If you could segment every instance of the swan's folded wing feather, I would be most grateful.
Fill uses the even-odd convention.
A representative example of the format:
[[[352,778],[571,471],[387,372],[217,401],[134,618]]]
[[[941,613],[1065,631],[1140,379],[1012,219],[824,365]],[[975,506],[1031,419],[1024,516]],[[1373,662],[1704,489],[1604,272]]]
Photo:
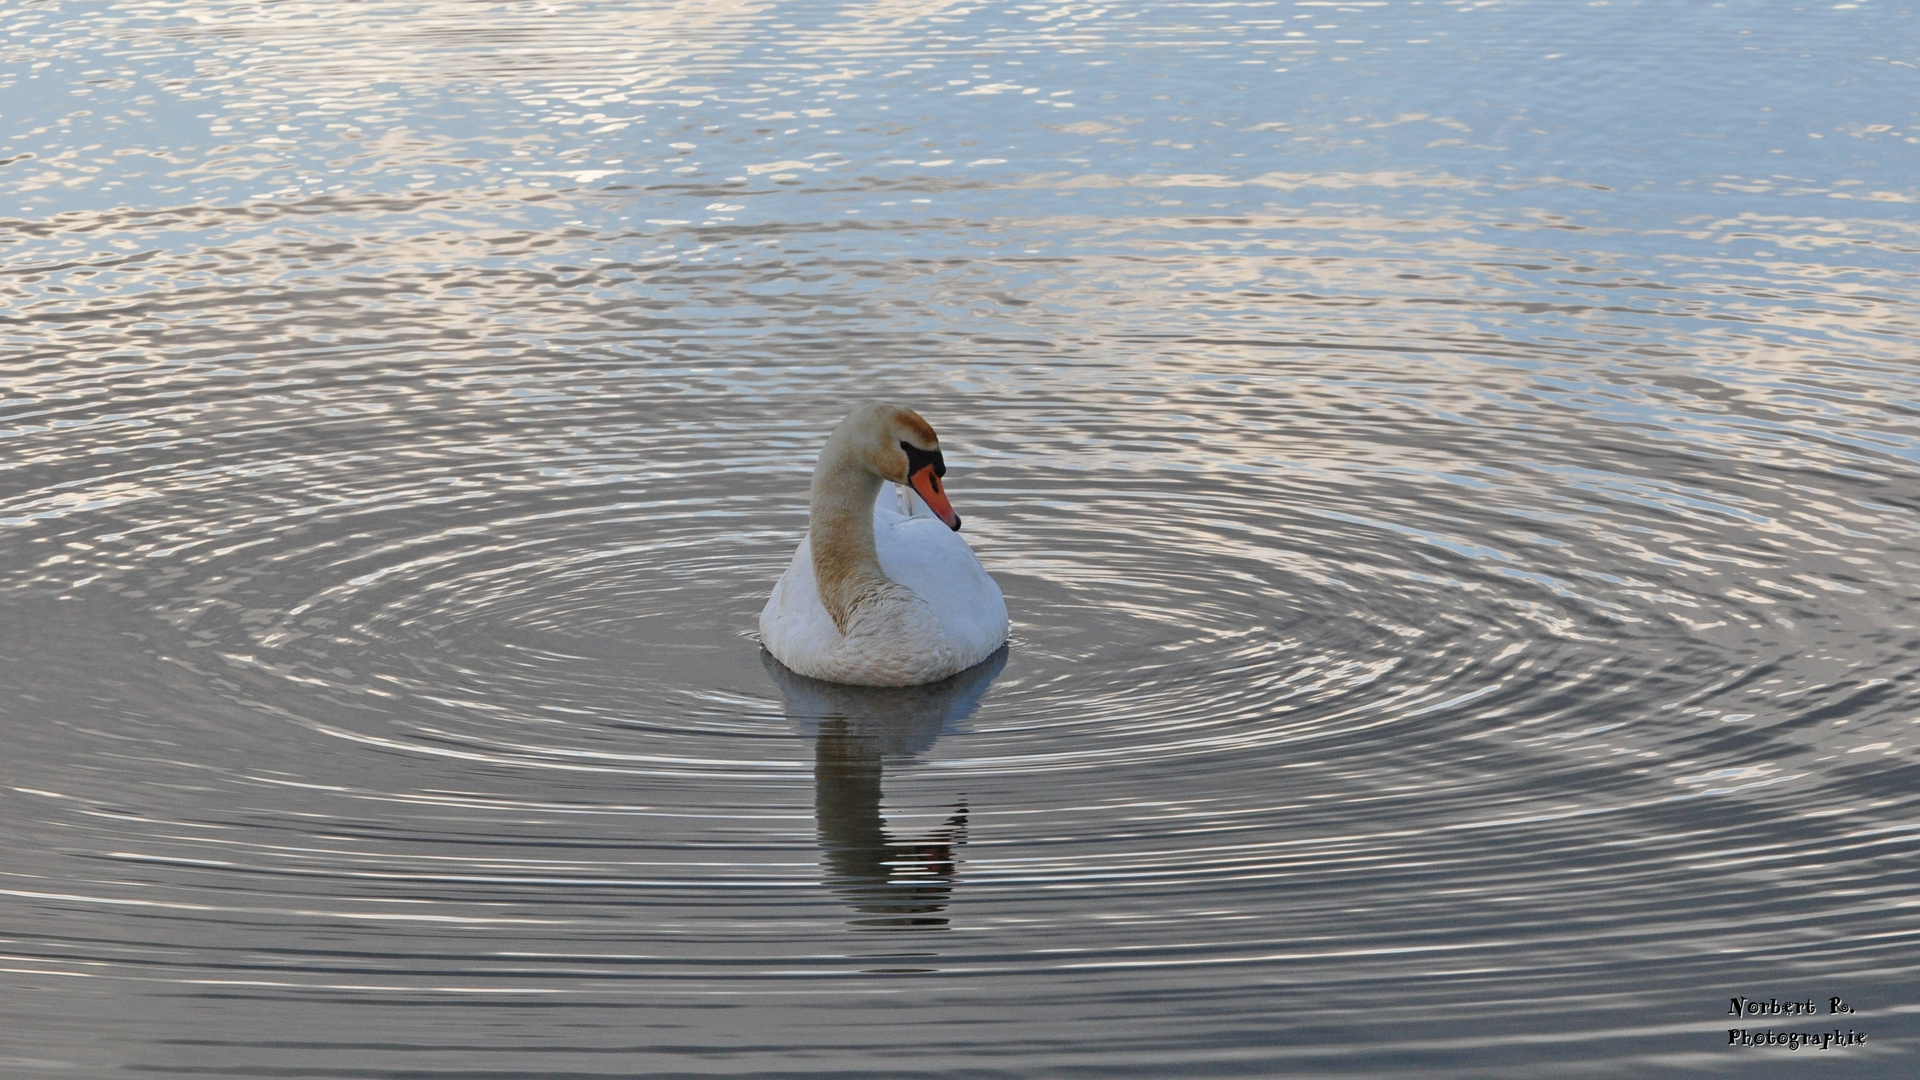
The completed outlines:
[[[1004,599],[998,585],[988,575],[964,538],[926,511],[905,518],[886,512],[884,499],[876,505],[875,526],[877,551],[884,573],[922,598],[938,620],[941,630],[968,667],[980,661],[1004,644],[1009,626]]]
[[[971,667],[995,652],[1006,641],[1008,622],[1003,596],[962,537],[921,506],[906,516],[898,512],[899,501],[883,491],[875,503],[873,518],[877,554],[892,597],[863,606],[844,636],[820,602],[808,539],[803,539],[764,607],[760,619],[762,641],[772,655],[793,670],[812,677],[847,683],[898,685],[932,681]]]
[[[788,568],[777,582],[761,614],[760,623],[762,642],[770,652],[790,667],[802,671],[818,670],[827,663],[829,654],[842,636],[819,600],[808,539],[803,538]]]

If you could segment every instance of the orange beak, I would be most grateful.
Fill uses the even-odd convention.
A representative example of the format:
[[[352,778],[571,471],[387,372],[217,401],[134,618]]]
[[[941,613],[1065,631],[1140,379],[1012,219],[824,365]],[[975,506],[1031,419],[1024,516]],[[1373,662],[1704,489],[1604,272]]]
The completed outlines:
[[[945,494],[940,480],[931,465],[926,465],[909,477],[910,484],[936,516],[953,530],[958,531],[961,527],[961,520],[952,508]]]

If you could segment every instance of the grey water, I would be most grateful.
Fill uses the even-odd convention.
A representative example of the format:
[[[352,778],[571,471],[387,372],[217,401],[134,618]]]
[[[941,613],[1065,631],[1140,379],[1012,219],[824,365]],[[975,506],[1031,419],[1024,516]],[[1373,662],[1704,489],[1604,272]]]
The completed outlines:
[[[1910,1075],[1920,1036],[1920,21],[1912,4],[1244,0],[1198,3],[783,2],[14,0],[0,26],[0,1075],[377,1078]],[[947,684],[879,692],[810,682],[762,657],[755,616],[803,532],[812,455],[853,399],[912,404],[940,431],[950,497],[1013,615],[1008,649]],[[1865,1032],[1849,1046],[1729,1046],[1736,1030]],[[1731,1015],[1734,998],[1816,1002],[1818,1015]]]

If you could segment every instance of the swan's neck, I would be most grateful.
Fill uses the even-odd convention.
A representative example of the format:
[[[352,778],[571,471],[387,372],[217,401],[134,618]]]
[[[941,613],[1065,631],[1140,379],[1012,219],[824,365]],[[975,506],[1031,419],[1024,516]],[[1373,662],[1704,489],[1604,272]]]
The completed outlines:
[[[851,613],[864,600],[891,584],[879,565],[873,523],[873,508],[883,480],[851,454],[835,454],[837,440],[831,440],[813,476],[810,505],[810,547],[816,583],[821,602],[840,630],[845,634]]]

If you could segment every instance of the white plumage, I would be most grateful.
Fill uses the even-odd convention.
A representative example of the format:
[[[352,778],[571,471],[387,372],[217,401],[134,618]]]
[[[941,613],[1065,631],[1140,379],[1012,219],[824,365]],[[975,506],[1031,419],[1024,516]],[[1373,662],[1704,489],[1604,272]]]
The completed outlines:
[[[981,662],[1006,642],[1010,624],[1002,593],[962,536],[935,517],[915,492],[883,489],[873,506],[872,523],[881,570],[903,591],[886,599],[887,611],[864,605],[849,633],[842,635],[818,596],[809,537],[802,539],[791,564],[776,584],[759,620],[762,641],[773,656],[795,672],[827,681],[865,685],[899,686],[938,681]]]
[[[836,429],[823,448],[811,484],[809,530],[760,614],[762,643],[778,661],[804,676],[840,683],[875,686],[908,686],[938,681],[980,663],[1006,642],[1009,623],[1003,596],[958,531],[961,526],[940,481],[946,470],[933,429],[912,409],[863,402]],[[889,481],[900,486],[891,493],[882,486]]]

